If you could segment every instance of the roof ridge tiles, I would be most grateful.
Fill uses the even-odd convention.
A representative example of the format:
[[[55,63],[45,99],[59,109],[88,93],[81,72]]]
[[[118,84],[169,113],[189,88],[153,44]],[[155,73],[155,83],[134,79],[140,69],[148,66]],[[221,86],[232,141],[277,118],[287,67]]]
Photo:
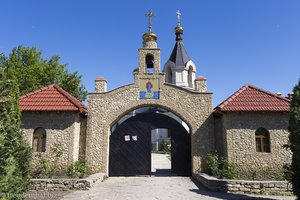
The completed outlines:
[[[87,112],[87,109],[85,105],[73,96],[66,91],[64,90],[56,84],[54,84],[54,87],[63,95],[72,103],[78,108],[80,112]]]
[[[77,110],[82,113],[87,113],[87,108],[84,104],[69,93],[56,84],[52,84],[37,90],[33,91],[20,97],[20,102],[21,110],[74,110],[78,109]],[[28,108],[28,103],[26,102],[31,102],[29,103],[30,108]],[[63,104],[65,107],[64,109],[62,106]]]
[[[215,107],[216,112],[225,111],[288,111],[289,109],[290,100],[286,98],[267,91],[259,88],[249,84],[243,86],[232,95],[228,97],[225,101],[221,102],[217,107]]]
[[[267,94],[282,100],[284,100],[288,102],[292,102],[290,100],[285,97],[276,95],[276,94],[260,88],[252,85],[248,84],[248,86],[261,92],[263,92]]]
[[[220,103],[217,107],[223,108],[225,106],[229,103],[239,94],[247,88],[248,84],[243,86],[232,95],[227,98],[227,99]]]

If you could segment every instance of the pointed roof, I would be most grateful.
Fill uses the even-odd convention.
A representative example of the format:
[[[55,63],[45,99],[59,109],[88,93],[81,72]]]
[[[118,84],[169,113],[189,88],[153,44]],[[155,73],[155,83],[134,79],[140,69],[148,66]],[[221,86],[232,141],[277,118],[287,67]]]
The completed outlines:
[[[173,62],[175,65],[175,67],[185,67],[186,63],[191,60],[190,59],[188,55],[186,50],[185,49],[182,40],[184,39],[182,38],[183,32],[184,30],[182,26],[180,26],[180,22],[177,23],[179,24],[175,27],[176,43],[171,54],[169,61]]]
[[[185,66],[188,61],[190,61],[190,59],[184,47],[182,40],[177,40],[170,57],[169,60],[175,64],[175,66]]]
[[[289,111],[290,107],[290,100],[284,97],[279,96],[275,94],[256,87],[251,85],[245,85],[227,99],[217,106],[215,109],[217,112],[228,111]]]
[[[20,109],[23,111],[78,111],[82,113],[87,113],[87,108],[84,104],[67,92],[57,85],[53,84],[38,90],[32,92],[27,94],[20,97]]]

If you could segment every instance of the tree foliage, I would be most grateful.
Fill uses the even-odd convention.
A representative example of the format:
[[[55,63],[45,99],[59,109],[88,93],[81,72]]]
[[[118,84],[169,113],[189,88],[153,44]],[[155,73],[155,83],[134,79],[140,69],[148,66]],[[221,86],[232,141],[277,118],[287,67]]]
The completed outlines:
[[[299,79],[298,85],[295,86],[293,92],[294,93],[292,97],[290,112],[289,127],[289,131],[290,133],[289,138],[289,142],[290,142],[289,146],[293,154],[292,157],[292,163],[290,168],[291,172],[292,175],[291,180],[293,186],[293,190],[294,194],[298,197],[300,197],[300,81]]]
[[[0,55],[0,68],[3,68],[7,77],[10,78],[14,77],[19,87],[20,93],[22,95],[41,88],[54,83],[58,84],[58,85],[78,99],[82,101],[86,100],[87,92],[85,88],[81,83],[81,78],[83,77],[76,72],[70,74],[66,68],[68,64],[60,64],[60,57],[56,55],[53,56],[48,60],[42,57],[42,51],[37,50],[35,47],[29,47],[19,46],[13,49],[11,54],[7,57],[3,54]]]
[[[21,197],[17,195],[26,192],[29,183],[30,177],[31,162],[32,156],[31,150],[28,144],[24,139],[20,128],[20,124],[19,97],[18,88],[14,81],[10,80],[6,80],[3,75],[0,79],[0,193],[4,193],[9,199],[19,199]]]

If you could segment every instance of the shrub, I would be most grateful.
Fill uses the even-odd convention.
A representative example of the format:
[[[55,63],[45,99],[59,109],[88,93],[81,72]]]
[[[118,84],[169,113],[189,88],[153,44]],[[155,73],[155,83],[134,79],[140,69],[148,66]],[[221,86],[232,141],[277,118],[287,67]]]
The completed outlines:
[[[37,158],[37,166],[32,172],[32,177],[35,178],[49,178],[49,164],[47,160],[43,157],[42,153],[38,153]]]
[[[254,165],[251,167],[252,166],[248,166],[245,168],[240,172],[239,173],[240,178],[248,180],[252,180],[265,181],[265,180],[270,181],[282,181],[287,180],[287,179],[282,168],[274,166],[268,166],[262,167],[264,166],[258,166]]]
[[[21,120],[20,121],[19,100],[19,95],[17,87],[14,81],[8,80],[4,80],[4,78],[0,76],[0,194],[2,193],[21,194],[27,191],[30,178],[31,161],[32,155],[30,147],[24,139],[23,134],[20,128]],[[21,199],[17,194],[15,197],[9,199]]]
[[[59,166],[59,160],[61,157],[63,153],[63,152],[62,148],[60,144],[54,144],[52,148],[51,146],[50,153],[46,156],[53,158],[52,160],[46,159],[45,156],[42,155],[45,153],[38,153],[37,158],[37,166],[35,170],[33,171],[32,176],[35,178],[52,178],[55,176],[61,176],[64,174],[60,171]]]
[[[233,162],[229,160],[222,158],[221,159],[220,164],[221,166],[219,170],[220,172],[219,171],[220,175],[220,178],[231,179],[237,178],[237,176],[238,174]]]
[[[87,176],[88,174],[88,172],[86,162],[84,159],[79,159],[79,160],[74,163],[74,164],[69,166],[67,170],[67,176],[70,178],[83,178]]]
[[[238,173],[235,167],[233,162],[228,160],[221,157],[221,159],[217,154],[217,152],[213,152],[215,153],[208,154],[207,163],[208,168],[210,172],[210,174],[218,178],[225,179],[233,179],[238,177]]]
[[[219,164],[220,166],[218,155],[215,153],[210,153],[212,154],[208,154],[207,163],[207,164],[209,171],[210,175],[217,177],[219,177],[220,176],[219,171]]]
[[[171,152],[171,141],[169,140],[167,141],[162,141],[161,146],[161,150],[165,152],[166,153],[170,154]]]

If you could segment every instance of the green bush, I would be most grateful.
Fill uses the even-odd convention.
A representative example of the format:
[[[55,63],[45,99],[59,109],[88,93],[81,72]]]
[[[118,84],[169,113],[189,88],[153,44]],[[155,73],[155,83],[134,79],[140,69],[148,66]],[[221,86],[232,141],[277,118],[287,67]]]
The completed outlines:
[[[169,140],[167,141],[162,141],[161,146],[161,150],[166,153],[170,154],[171,152],[171,141]]]
[[[255,169],[250,172],[251,174],[251,179],[254,180],[258,180],[260,175],[260,174],[257,169]]]
[[[86,162],[84,159],[79,159],[79,160],[74,163],[74,164],[69,166],[67,170],[67,176],[70,178],[83,178],[87,176],[88,174],[88,172]]]
[[[221,168],[220,166],[219,172],[220,170],[219,174],[220,172],[220,178],[231,179],[237,178],[239,176],[237,176],[238,174],[233,162],[226,159],[222,158],[220,162]]]
[[[238,177],[238,173],[235,167],[233,162],[228,160],[221,157],[221,159],[217,154],[217,152],[213,152],[215,153],[208,154],[207,162],[208,170],[209,168],[210,175],[214,176],[218,178],[225,179],[233,179]]]
[[[220,166],[218,155],[215,153],[210,153],[212,154],[208,154],[207,163],[206,161],[209,171],[210,175],[217,177],[221,176],[220,175],[219,168],[219,164]]]
[[[17,194],[21,194],[27,191],[30,179],[30,174],[32,154],[29,146],[23,137],[23,134],[20,128],[21,120],[20,121],[19,101],[19,97],[18,88],[14,81],[10,80],[4,80],[3,75],[0,79],[0,193],[15,194],[15,196],[8,199],[23,199]]]

